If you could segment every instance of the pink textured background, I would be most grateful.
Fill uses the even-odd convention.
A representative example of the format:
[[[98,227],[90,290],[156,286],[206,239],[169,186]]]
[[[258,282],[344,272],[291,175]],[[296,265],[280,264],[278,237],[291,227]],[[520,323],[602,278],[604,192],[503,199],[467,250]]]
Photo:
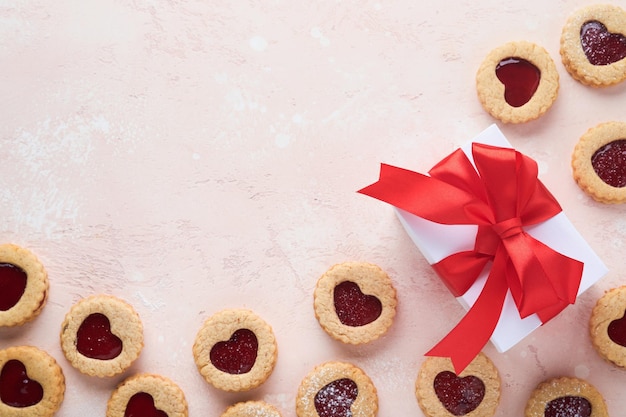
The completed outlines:
[[[379,390],[380,415],[421,416],[414,394],[415,379],[424,354],[464,314],[403,231],[389,206],[354,192],[377,178],[380,161],[423,172],[444,156],[494,122],[476,99],[473,76],[488,51],[510,40],[529,40],[545,47],[556,62],[562,85],[556,103],[542,119],[523,125],[499,125],[513,145],[539,162],[541,179],[551,189],[574,224],[610,268],[609,274],[580,298],[578,303],[502,355],[489,344],[485,350],[502,373],[502,397],[497,417],[520,415],[531,390],[545,378],[564,375],[584,377],[604,394],[612,416],[626,409],[623,385],[626,372],[602,361],[589,342],[587,324],[592,306],[605,290],[622,284],[626,233],[626,206],[607,206],[592,201],[573,183],[569,160],[576,141],[589,128],[604,121],[625,119],[626,84],[598,91],[581,85],[568,76],[558,57],[560,31],[568,15],[588,1],[442,0],[428,3],[412,1],[184,1],[6,0],[0,2],[0,241],[23,245],[36,253],[48,269],[51,285],[49,302],[38,320],[17,329],[0,329],[0,348],[29,343],[49,351],[64,369],[68,392],[58,416],[104,415],[107,399],[117,383],[134,372],[156,372],[173,379],[186,392],[191,416],[218,416],[228,405],[243,399],[263,399],[276,405],[286,417],[295,416],[295,395],[300,381],[315,365],[328,360],[347,360],[365,369]],[[313,314],[312,295],[317,278],[334,263],[357,259],[377,263],[390,274],[399,293],[398,315],[388,335],[370,345],[352,348],[333,341],[321,330]],[[230,394],[215,390],[199,377],[190,348],[202,321],[215,311],[232,307],[250,307],[274,327],[280,353],[274,373],[262,387],[246,393]],[[134,305],[145,325],[145,348],[140,358],[125,375],[109,379],[90,378],[73,370],[60,351],[58,335],[64,315],[78,299],[95,293],[113,293]]]

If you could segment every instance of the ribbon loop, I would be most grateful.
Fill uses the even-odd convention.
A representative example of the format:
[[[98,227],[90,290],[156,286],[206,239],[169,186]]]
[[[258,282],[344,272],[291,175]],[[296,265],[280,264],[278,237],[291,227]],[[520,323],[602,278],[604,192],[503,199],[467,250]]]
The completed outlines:
[[[457,150],[434,167],[429,176],[382,164],[379,181],[358,191],[425,219],[442,224],[471,224],[479,226],[473,250],[452,254],[432,266],[455,296],[462,295],[472,286],[489,262],[493,262],[481,294],[458,325],[426,355],[451,358],[456,372],[460,373],[482,349],[492,335],[499,319],[506,294],[510,291],[522,317],[536,313],[544,323],[575,300],[582,275],[582,263],[559,253],[528,235],[523,228],[549,219],[561,212],[561,206],[537,178],[537,167],[535,161],[512,149],[473,143],[472,152],[476,169],[462,151]]]

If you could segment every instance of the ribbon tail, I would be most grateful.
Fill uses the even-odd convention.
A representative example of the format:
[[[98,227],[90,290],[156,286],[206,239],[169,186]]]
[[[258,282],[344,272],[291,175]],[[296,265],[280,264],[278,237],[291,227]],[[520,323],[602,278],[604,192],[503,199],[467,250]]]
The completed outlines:
[[[426,356],[449,357],[458,376],[480,352],[489,340],[497,325],[508,289],[506,280],[501,278],[500,272],[504,265],[497,258],[479,297],[460,322],[439,343],[426,353]]]

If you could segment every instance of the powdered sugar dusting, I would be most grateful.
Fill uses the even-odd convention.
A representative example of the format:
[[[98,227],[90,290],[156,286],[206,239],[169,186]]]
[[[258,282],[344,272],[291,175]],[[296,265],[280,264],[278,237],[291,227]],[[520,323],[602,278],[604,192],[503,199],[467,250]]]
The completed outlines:
[[[313,410],[321,417],[358,417],[373,416],[372,411],[377,409],[377,401],[374,397],[374,404],[370,406],[367,392],[361,392],[361,388],[367,390],[366,386],[357,385],[356,380],[361,380],[360,384],[364,383],[358,375],[363,373],[360,369],[348,363],[336,362],[328,362],[317,367],[304,379],[299,390],[298,398],[300,409]],[[363,374],[363,378],[370,380],[368,376]]]
[[[246,402],[238,403],[228,410],[228,415],[233,415],[245,417],[281,417],[280,412],[272,405],[263,401],[248,401]]]
[[[554,399],[547,404],[544,413],[545,417],[591,417],[592,408],[591,404],[586,398],[574,396],[565,396]]]
[[[351,416],[351,407],[358,395],[358,388],[355,382],[348,378],[341,378],[326,385],[317,392],[314,399],[316,410],[320,417],[334,417]]]

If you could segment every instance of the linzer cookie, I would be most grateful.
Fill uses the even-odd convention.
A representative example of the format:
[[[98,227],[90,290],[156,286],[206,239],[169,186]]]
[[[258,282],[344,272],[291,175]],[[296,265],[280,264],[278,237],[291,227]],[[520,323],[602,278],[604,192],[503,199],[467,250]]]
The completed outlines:
[[[49,285],[46,271],[36,256],[28,250],[13,244],[1,244],[0,249],[0,326],[17,326],[34,319],[41,311],[46,303]]]
[[[0,416],[7,417],[49,417],[54,415],[58,410],[63,402],[65,389],[65,379],[61,369],[54,359],[47,353],[37,348],[30,346],[21,346],[0,350]]]
[[[373,264],[362,262],[346,262],[332,267],[319,278],[314,294],[314,309],[316,317],[322,327],[331,337],[345,343],[360,344],[372,341],[383,335],[391,325],[395,316],[397,302],[396,291],[390,278],[381,268]]]
[[[608,291],[598,300],[592,312],[589,324],[590,335],[593,346],[602,357],[608,361],[618,366],[626,368],[626,286],[622,286]]]
[[[626,122],[606,122],[589,129],[579,140],[574,149],[572,156],[572,162],[573,176],[579,187],[597,201],[605,203],[621,203],[626,202]]]
[[[498,371],[489,358],[481,352],[458,376],[455,372],[452,363],[448,358],[434,357],[426,358],[419,371],[416,383],[416,395],[418,403],[425,415],[429,417],[442,417],[463,416],[488,417],[494,415],[499,403],[501,387]]]
[[[246,391],[259,386],[267,379],[274,369],[277,357],[277,344],[271,327],[262,319],[252,311],[244,309],[227,309],[219,312],[208,318],[203,324],[196,337],[193,347],[193,353],[196,365],[201,375],[216,388],[226,391]]]
[[[327,362],[316,367],[304,378],[299,387],[296,400],[296,413],[298,417],[329,417],[336,416],[373,417],[377,414],[378,406],[377,391],[370,378],[359,368],[351,364],[342,362]]]
[[[582,379],[566,377],[551,379],[541,383],[537,387],[532,393],[527,403],[525,410],[525,417],[560,417],[571,416],[576,417],[580,416],[591,417],[608,417],[608,413],[606,405],[602,396],[592,385]]]
[[[98,295],[86,298],[75,304],[67,314],[62,324],[61,336],[61,347],[68,361],[81,372],[88,375],[102,377],[109,377],[124,372],[138,357],[143,347],[143,328],[141,320],[131,305],[115,297],[108,295]]]
[[[225,412],[219,417],[283,417],[276,407],[263,401],[247,401],[235,404],[227,408]]]
[[[107,404],[106,417],[188,417],[188,405],[183,392],[173,381],[160,375],[152,374],[141,374],[126,378],[112,393]]]
[[[544,48],[532,43],[524,41],[507,43],[491,51],[483,61],[477,72],[476,79],[476,85],[478,97],[485,110],[494,117],[506,123],[521,123],[533,120],[541,116],[550,108],[557,97],[559,88],[559,77],[553,60]]]
[[[583,84],[595,87],[603,87],[616,84],[626,79],[626,11],[615,5],[603,4],[598,4],[585,7],[572,14],[562,29],[560,52],[563,64],[572,77]]]

